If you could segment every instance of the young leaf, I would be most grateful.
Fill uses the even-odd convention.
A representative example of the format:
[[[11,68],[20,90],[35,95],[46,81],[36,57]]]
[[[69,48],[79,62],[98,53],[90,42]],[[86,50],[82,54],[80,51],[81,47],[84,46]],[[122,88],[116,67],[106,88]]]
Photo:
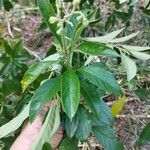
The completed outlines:
[[[87,111],[86,111],[84,107],[80,107],[77,113],[77,116],[79,120],[78,126],[75,134],[75,137],[80,141],[86,140],[90,135],[92,127],[92,123],[89,116]]]
[[[136,58],[143,61],[146,61],[150,59],[150,55],[146,54],[142,52],[140,52],[130,51],[131,54]]]
[[[65,71],[62,77],[61,93],[62,97],[62,105],[64,110],[70,119],[72,119],[76,112],[78,107],[80,96],[80,84],[78,76],[75,74],[73,70],[69,69]]]
[[[111,126],[103,125],[105,126],[98,126],[93,128],[93,131],[96,137],[96,138],[99,142],[104,148],[104,149],[109,150],[123,150],[123,147],[119,145],[121,144],[117,142],[116,134],[113,128],[109,127]]]
[[[123,27],[122,29],[120,29],[116,31],[110,33],[100,37],[98,37],[86,38],[86,40],[93,42],[105,43],[111,41],[112,40],[120,34],[124,29]]]
[[[130,50],[133,51],[145,51],[150,50],[150,47],[145,47],[133,46],[125,45],[121,45],[122,47],[130,51]]]
[[[78,145],[78,140],[74,139],[76,138],[71,139],[67,137],[67,138],[64,139],[60,145],[58,150],[79,150]]]
[[[122,64],[127,74],[127,77],[128,81],[129,81],[135,77],[136,76],[137,68],[135,62],[128,57],[122,53],[121,52],[121,56]]]
[[[79,69],[79,73],[81,73],[81,74],[84,78],[88,80],[92,83],[101,88],[114,94],[119,96],[122,95],[121,89],[119,85],[115,79],[111,74],[111,73],[107,71],[100,67],[93,66],[89,66],[87,67],[83,67]]]
[[[61,78],[58,77],[58,78],[51,79],[44,82],[36,91],[34,96],[32,97],[30,105],[29,118],[30,121],[32,122],[35,118],[38,113],[43,105],[48,101],[51,101],[52,99],[58,91],[60,88],[60,84]]]
[[[90,42],[86,41],[88,42],[81,43],[76,49],[81,52],[89,55],[93,55],[97,56],[102,55],[104,51],[110,49],[110,48],[102,44]]]
[[[20,114],[13,119],[11,121],[0,127],[0,139],[13,132],[19,128],[27,117],[29,116],[29,103],[23,110]]]
[[[55,55],[52,55],[39,62],[32,65],[26,72],[23,77],[22,82],[21,80],[22,86],[22,91],[24,92],[29,85],[35,80],[36,80],[39,75],[44,72],[55,64],[57,63],[60,56],[56,55],[58,54],[53,54]]]
[[[125,97],[120,97],[116,102],[112,104],[111,108],[113,116],[115,117],[120,114],[126,102],[126,101]]]
[[[98,116],[99,118],[100,114],[99,111],[101,108],[99,104],[100,104],[100,98],[97,92],[97,88],[96,86],[85,81],[83,82],[81,82],[81,93],[84,98],[84,99],[87,104],[90,109],[91,107],[92,112]]]
[[[138,143],[137,141],[138,145],[142,146],[148,144],[150,144],[150,133],[149,135],[150,131],[150,121],[142,131],[139,136]]]
[[[49,142],[52,137],[59,127],[60,123],[60,117],[59,113],[60,109],[60,105],[58,104],[53,104],[51,107],[51,109],[49,111],[45,121],[42,127],[38,136],[34,142],[32,146],[32,150],[41,150],[43,146],[44,143]]]
[[[52,24],[49,22],[49,18],[52,16],[55,16],[56,15],[52,5],[51,4],[49,0],[37,0],[38,6],[43,17],[45,22],[46,22],[51,31],[54,36],[54,38],[55,36],[57,40],[61,43],[60,35],[59,37],[57,33],[56,34],[57,29],[57,25],[56,24]]]
[[[136,32],[138,33],[133,33],[127,36],[119,38],[114,39],[108,42],[111,43],[120,43],[125,42],[133,38],[139,34],[141,32]]]

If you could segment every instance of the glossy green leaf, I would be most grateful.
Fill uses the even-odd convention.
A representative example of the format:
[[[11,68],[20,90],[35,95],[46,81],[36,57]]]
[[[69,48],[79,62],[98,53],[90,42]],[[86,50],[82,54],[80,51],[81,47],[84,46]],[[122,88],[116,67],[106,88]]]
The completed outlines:
[[[32,150],[41,150],[43,146],[43,144],[50,141],[52,137],[55,133],[59,127],[60,123],[60,115],[59,113],[60,109],[60,105],[58,104],[54,104],[50,107],[52,108],[50,109],[43,125],[38,136],[34,142],[32,146]]]
[[[149,135],[150,131],[150,123],[148,123],[144,129],[142,131],[139,136],[138,143],[138,145],[144,146],[142,145],[150,144],[150,133]]]
[[[81,73],[81,74],[84,78],[88,80],[92,83],[101,88],[114,94],[119,96],[122,95],[121,89],[119,85],[115,79],[112,75],[111,73],[100,67],[93,66],[89,66],[87,67],[83,67],[79,69],[79,73]]]
[[[150,50],[150,47],[145,47],[135,46],[125,45],[121,45],[122,47],[130,51],[130,50],[133,51],[145,51]]]
[[[105,148],[103,149],[110,150],[123,150],[123,146],[120,146],[120,143],[118,143],[116,136],[115,130],[109,126],[105,125],[103,126],[98,126],[93,128],[93,131],[96,137],[96,138],[100,144],[103,144],[101,145]]]
[[[29,117],[30,121],[33,121],[42,107],[45,103],[52,100],[52,99],[56,94],[60,88],[61,77],[60,79],[59,77],[57,78],[51,79],[44,82],[36,91],[34,95],[31,100],[30,107]]]
[[[124,54],[122,52],[121,55],[122,64],[127,74],[127,77],[128,81],[132,80],[136,75],[137,71],[136,63]]]
[[[78,109],[77,116],[79,120],[77,129],[75,135],[76,138],[80,141],[86,140],[90,135],[92,128],[92,123],[88,113],[85,109],[84,107],[81,107]]]
[[[71,139],[67,137],[67,138],[64,139],[60,145],[58,150],[79,150],[78,146],[78,142],[75,138]]]
[[[102,55],[104,51],[110,49],[110,48],[102,44],[90,42],[86,41],[88,42],[81,43],[76,49],[81,52],[89,55],[96,55],[94,56]]]
[[[37,0],[38,5],[41,13],[43,17],[45,22],[46,22],[52,33],[61,44],[61,41],[60,36],[56,33],[57,29],[57,25],[56,24],[52,24],[49,22],[49,18],[52,16],[55,16],[56,15],[53,7],[49,0]]]
[[[0,138],[2,138],[18,129],[22,124],[23,123],[26,118],[27,120],[27,118],[29,115],[29,105],[27,105],[20,114],[11,120],[11,121],[0,127]]]
[[[62,105],[64,110],[70,119],[72,119],[75,114],[77,110],[80,98],[80,84],[78,76],[77,76],[73,70],[69,69],[65,71],[62,77],[61,93],[62,97]]]
[[[29,85],[35,80],[37,79],[39,75],[43,73],[48,69],[52,68],[55,63],[56,65],[60,56],[56,54],[55,54],[53,55],[52,55],[39,62],[33,64],[26,72],[23,77],[22,82],[21,80],[22,86],[22,91],[24,92]]]
[[[99,111],[101,108],[99,104],[100,104],[100,98],[97,92],[97,87],[94,85],[84,81],[85,82],[81,82],[81,93],[84,98],[84,99],[88,106],[93,112],[95,114],[99,117],[100,116]]]

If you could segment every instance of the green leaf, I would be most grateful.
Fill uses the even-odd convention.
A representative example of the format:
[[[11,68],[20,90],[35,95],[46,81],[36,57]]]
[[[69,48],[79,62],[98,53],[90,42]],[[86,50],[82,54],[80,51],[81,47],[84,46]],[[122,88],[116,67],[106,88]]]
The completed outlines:
[[[116,95],[121,96],[122,94],[121,89],[119,85],[115,79],[110,72],[107,71],[102,68],[94,66],[90,66],[86,67],[83,67],[79,69],[79,73],[81,73],[81,74],[84,78],[88,80],[92,83],[99,87]]]
[[[80,84],[78,76],[75,74],[73,70],[69,69],[65,71],[62,77],[62,86],[61,84],[62,88],[61,90],[62,100],[62,105],[64,110],[70,119],[72,119],[76,112],[79,104],[80,96]]]
[[[99,108],[97,113],[100,115],[97,117],[94,115],[92,115],[93,125],[95,126],[99,126],[103,124],[109,125],[110,126],[114,126],[114,118],[111,111],[110,107],[102,100],[99,100],[99,103],[97,104],[97,108]]]
[[[135,32],[137,33],[133,33],[127,36],[119,38],[114,39],[108,42],[111,43],[120,43],[125,42],[133,38],[139,34],[141,32]]]
[[[130,50],[133,51],[145,51],[150,50],[150,47],[146,47],[134,46],[125,45],[121,45],[122,47],[130,51]]]
[[[75,135],[76,138],[80,141],[86,140],[90,135],[92,128],[92,123],[88,113],[85,109],[84,107],[81,107],[78,109],[77,116],[79,120],[77,129]]]
[[[116,31],[110,33],[103,36],[97,37],[86,38],[86,40],[93,42],[105,43],[111,41],[112,40],[120,34],[124,29],[123,27],[122,29],[120,29]]]
[[[136,58],[143,61],[146,61],[150,59],[150,55],[146,54],[147,53],[140,52],[130,51],[131,54]]]
[[[29,118],[31,122],[33,121],[42,107],[45,103],[52,100],[52,99],[58,91],[60,88],[61,77],[60,79],[59,77],[57,78],[51,79],[44,82],[36,91],[33,97],[32,97],[30,105]]]
[[[51,143],[45,143],[42,148],[42,150],[53,150],[50,144]]]
[[[62,143],[60,145],[58,150],[79,150],[78,146],[78,142],[75,138],[71,139],[67,137],[62,141]]]
[[[137,141],[138,145],[144,146],[142,145],[150,144],[150,133],[149,135],[150,131],[150,121],[142,131],[139,136],[138,143]]]
[[[22,82],[21,80],[22,86],[22,91],[24,92],[29,85],[35,80],[37,79],[39,75],[43,73],[48,69],[52,68],[54,64],[56,64],[57,63],[60,56],[56,54],[52,55],[49,55],[51,56],[47,57],[43,60],[37,63],[34,63],[26,72],[23,77]]]
[[[109,150],[123,150],[123,148],[120,144],[120,143],[117,142],[116,134],[114,129],[106,125],[102,126],[98,126],[93,128],[93,131],[96,137],[96,138],[99,142],[104,148],[104,149]]]
[[[52,16],[55,16],[56,15],[54,9],[52,5],[49,1],[50,0],[37,0],[38,5],[41,13],[44,19],[44,20],[47,24],[51,31],[54,36],[54,38],[55,36],[57,40],[61,43],[60,35],[59,37],[57,33],[56,34],[57,29],[57,25],[56,24],[52,24],[49,22],[49,18]]]
[[[97,56],[102,55],[104,51],[110,49],[110,48],[102,44],[90,42],[86,41],[88,42],[81,43],[76,49],[81,52],[89,55],[93,55]]]
[[[12,3],[8,0],[4,0],[3,4],[6,11],[10,11],[13,7]]]
[[[14,53],[13,49],[9,43],[7,42],[9,41],[4,40],[4,46],[6,53],[10,55],[12,57],[14,57]]]
[[[67,117],[65,121],[65,129],[67,133],[67,134],[71,139],[73,137],[77,129],[77,126],[79,121],[77,117],[78,116],[74,116],[72,120],[71,120]]]
[[[51,107],[51,109],[49,111],[45,121],[40,132],[38,136],[34,142],[32,146],[32,150],[41,150],[43,146],[44,143],[49,142],[52,137],[55,133],[59,127],[60,123],[60,115],[59,113],[60,109],[60,105],[58,104],[53,104]]]
[[[100,116],[99,111],[99,109],[101,109],[100,105],[99,107],[100,102],[100,98],[97,92],[97,87],[94,85],[84,81],[82,82],[81,83],[81,93],[84,98],[84,99],[88,106],[93,112],[95,114],[99,117]]]
[[[141,89],[137,89],[135,92],[136,95],[144,102],[148,101],[149,99],[150,94],[149,90],[148,90],[144,88],[139,88]]]
[[[135,62],[125,55],[126,54],[121,53],[121,56],[122,64],[127,74],[127,78],[129,82],[131,80],[136,76],[137,70],[137,68]]]
[[[20,114],[13,119],[11,121],[0,127],[0,138],[2,138],[18,129],[22,124],[24,121],[29,115],[29,105],[27,105]]]

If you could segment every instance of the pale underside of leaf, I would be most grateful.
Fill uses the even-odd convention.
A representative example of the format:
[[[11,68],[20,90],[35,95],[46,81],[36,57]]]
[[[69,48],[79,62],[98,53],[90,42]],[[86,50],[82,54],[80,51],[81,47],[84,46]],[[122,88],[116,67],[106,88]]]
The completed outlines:
[[[92,42],[97,42],[104,43],[108,42],[112,40],[120,34],[124,29],[123,27],[122,29],[120,29],[116,31],[110,33],[103,36],[97,37],[86,38],[84,39]]]
[[[131,59],[124,54],[122,52],[121,55],[122,64],[127,74],[127,78],[129,82],[131,80],[136,76],[137,70],[136,63]]]
[[[150,55],[146,54],[147,53],[140,52],[130,51],[131,54],[136,58],[143,61],[146,61],[150,59]]]
[[[44,143],[49,142],[50,142],[50,141],[52,137],[59,127],[60,123],[60,117],[59,113],[60,109],[60,105],[58,104],[53,104],[51,107],[51,109],[49,111],[45,121],[40,132],[38,136],[34,142],[32,146],[32,150],[41,150]]]
[[[23,123],[26,118],[27,120],[27,118],[29,115],[29,103],[23,110],[20,114],[13,119],[11,121],[0,127],[0,138],[2,138],[18,129],[22,124]]]
[[[145,51],[150,50],[150,47],[143,47],[137,46],[123,45],[119,45],[126,49],[130,51]]]
[[[133,38],[139,34],[141,32],[138,32],[131,34],[124,37],[114,39],[110,41],[108,42],[110,43],[122,43],[127,41]]]

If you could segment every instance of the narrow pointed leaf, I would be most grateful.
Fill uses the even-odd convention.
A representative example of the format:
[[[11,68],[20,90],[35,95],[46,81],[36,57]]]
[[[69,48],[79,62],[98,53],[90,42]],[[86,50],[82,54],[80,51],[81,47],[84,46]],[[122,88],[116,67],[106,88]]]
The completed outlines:
[[[62,102],[63,108],[66,113],[70,119],[72,119],[76,112],[78,107],[80,96],[80,84],[78,76],[75,74],[73,70],[69,69],[65,71],[62,77],[62,86],[61,84],[62,88],[61,90],[62,94]]]
[[[135,62],[128,57],[122,53],[121,56],[122,64],[127,74],[127,78],[129,82],[131,80],[136,76],[137,70],[137,68]]]
[[[114,94],[119,96],[122,95],[121,89],[119,85],[115,79],[110,72],[109,72],[102,68],[94,66],[89,66],[87,67],[81,67],[83,68],[79,69],[79,73],[81,73],[81,74],[84,78],[88,80],[92,83],[101,88]]]
[[[38,136],[34,142],[32,146],[32,150],[41,150],[42,148],[44,143],[49,142],[50,142],[50,141],[52,137],[59,127],[60,123],[60,116],[59,114],[60,108],[59,104],[53,104],[51,107],[51,109],[49,111],[45,121],[40,132]]]
[[[0,127],[0,138],[2,138],[18,129],[22,124],[23,123],[26,118],[27,120],[27,118],[29,115],[29,103],[23,110],[20,114],[13,119],[11,121]]]
[[[96,37],[86,38],[86,40],[93,42],[105,43],[111,41],[112,40],[120,34],[124,29],[123,27],[122,29],[120,29],[116,31],[110,33],[100,37]]]
[[[150,47],[146,47],[134,46],[125,45],[121,45],[122,47],[128,50],[135,51],[145,51],[150,50]]]
[[[124,37],[114,39],[108,42],[113,43],[120,43],[125,42],[133,38],[139,34],[141,32],[136,32],[138,33],[135,33],[128,35]]]
[[[131,54],[136,58],[143,61],[146,61],[150,59],[150,55],[145,53],[141,52],[130,51]]]
[[[60,84],[61,78],[57,77],[59,78],[56,78],[48,80],[41,85],[37,90],[31,100],[30,107],[29,118],[31,122],[34,120],[38,113],[41,109],[43,105],[47,102],[52,100],[52,99],[58,91],[60,88]]]

